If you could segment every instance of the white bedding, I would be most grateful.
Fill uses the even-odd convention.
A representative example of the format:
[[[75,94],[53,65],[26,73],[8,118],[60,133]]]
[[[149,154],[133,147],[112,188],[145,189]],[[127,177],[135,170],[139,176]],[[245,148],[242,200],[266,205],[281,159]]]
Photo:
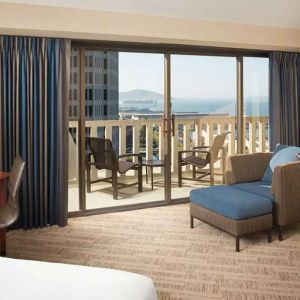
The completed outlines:
[[[146,300],[157,300],[157,296],[155,286],[150,278],[140,275],[116,270],[90,267],[52,263],[11,259],[0,257],[0,300],[60,300],[64,299],[77,300]]]

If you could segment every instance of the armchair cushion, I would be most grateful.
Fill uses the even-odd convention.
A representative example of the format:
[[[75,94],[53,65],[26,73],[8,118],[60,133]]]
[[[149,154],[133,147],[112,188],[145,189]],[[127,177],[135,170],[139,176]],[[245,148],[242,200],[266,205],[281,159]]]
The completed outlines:
[[[274,198],[272,194],[270,182],[264,181],[253,181],[255,182],[239,183],[232,186],[233,187],[236,189],[254,194],[270,199],[273,203],[274,202]]]
[[[245,191],[239,190],[229,186],[215,186],[213,187],[196,189],[191,191],[190,196],[190,201],[195,204],[217,213],[228,218],[237,220],[241,220],[270,213],[272,210],[272,201],[265,197],[260,196],[256,194],[252,194]]]
[[[300,151],[300,147],[289,146],[278,144],[277,143],[275,150],[267,168],[263,176],[262,180],[272,182],[273,173],[276,166],[287,163],[296,161],[298,160],[297,155]]]

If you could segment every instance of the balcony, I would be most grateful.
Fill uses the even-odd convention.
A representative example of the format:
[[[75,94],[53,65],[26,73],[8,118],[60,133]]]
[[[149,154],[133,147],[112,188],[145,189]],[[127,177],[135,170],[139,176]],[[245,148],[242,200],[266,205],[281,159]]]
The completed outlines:
[[[195,146],[204,145],[211,145],[215,135],[224,132],[229,132],[225,143],[227,155],[236,153],[237,144],[236,121],[235,117],[225,115],[203,116],[198,116],[185,118],[178,115],[175,120],[175,125],[174,136],[172,136],[172,152],[171,159],[172,185],[175,197],[187,197],[189,193],[190,189],[209,184],[204,182],[200,184],[197,182],[186,182],[183,188],[177,188],[177,152],[180,150],[188,150]],[[90,137],[96,137],[101,135],[108,139],[112,139],[117,151],[121,154],[128,153],[142,153],[145,159],[163,159],[164,155],[163,138],[163,123],[161,116],[157,118],[146,119],[104,120],[86,121],[86,131]],[[156,168],[154,176],[155,188],[152,192],[149,185],[144,183],[144,193],[138,193],[136,187],[130,187],[119,194],[122,201],[112,200],[111,185],[104,183],[100,183],[93,186],[94,192],[87,195],[87,206],[90,202],[90,208],[95,208],[131,204],[135,203],[162,200],[164,184],[163,179],[163,168]],[[268,151],[268,116],[252,116],[244,118],[245,153],[251,153]],[[74,192],[74,188],[78,186],[77,177],[78,170],[74,166],[78,166],[76,155],[78,152],[77,146],[78,136],[78,121],[69,121],[69,127],[73,135],[73,139],[70,138],[70,165],[73,170],[69,183],[69,192],[75,196],[71,199],[76,199]],[[134,170],[121,176],[120,180],[124,182],[131,182],[134,178]],[[102,177],[106,176],[108,171],[100,171],[94,170],[93,177]],[[74,204],[76,200],[71,200],[74,202],[69,204],[71,210],[76,210],[78,204]],[[216,164],[216,173],[219,174],[222,166]],[[192,172],[188,166],[184,170],[185,173]],[[216,181],[221,182],[220,176],[216,175]]]

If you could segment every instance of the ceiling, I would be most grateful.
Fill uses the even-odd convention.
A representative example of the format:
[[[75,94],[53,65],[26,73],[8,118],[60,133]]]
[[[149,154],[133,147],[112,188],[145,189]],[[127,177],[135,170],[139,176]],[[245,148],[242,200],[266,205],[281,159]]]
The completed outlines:
[[[192,19],[239,23],[260,25],[276,27],[296,28],[300,29],[300,0],[5,0],[0,0],[0,2],[21,3],[38,4],[42,5],[68,7],[95,10],[136,13],[159,16],[167,16]]]

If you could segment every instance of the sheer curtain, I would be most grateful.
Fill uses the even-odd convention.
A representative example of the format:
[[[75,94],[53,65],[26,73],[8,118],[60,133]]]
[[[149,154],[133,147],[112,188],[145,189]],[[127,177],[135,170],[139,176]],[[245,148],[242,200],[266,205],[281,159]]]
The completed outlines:
[[[26,169],[19,195],[21,212],[18,226],[24,228],[40,227],[57,224],[63,226],[67,224],[67,191],[68,115],[69,68],[70,52],[70,41],[62,39],[0,36],[0,147],[0,170],[9,171],[12,165],[14,158],[18,152],[26,163]]]

